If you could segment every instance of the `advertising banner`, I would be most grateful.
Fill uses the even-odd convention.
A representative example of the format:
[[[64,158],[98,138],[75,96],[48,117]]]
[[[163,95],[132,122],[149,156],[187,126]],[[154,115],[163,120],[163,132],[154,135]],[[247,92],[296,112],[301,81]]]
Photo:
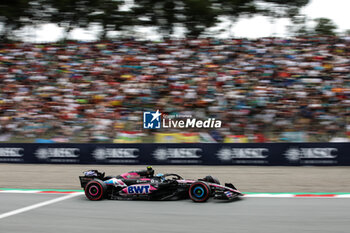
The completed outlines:
[[[58,143],[13,143],[9,144],[3,143],[0,146],[0,163],[26,163],[65,164],[106,164],[173,165],[245,165],[268,166],[350,166],[350,143],[164,143],[140,144],[136,143],[118,144],[80,144]]]

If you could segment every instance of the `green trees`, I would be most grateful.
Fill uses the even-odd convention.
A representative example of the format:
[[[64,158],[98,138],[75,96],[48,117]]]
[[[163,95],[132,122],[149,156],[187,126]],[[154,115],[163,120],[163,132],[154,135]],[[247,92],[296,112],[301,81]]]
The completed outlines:
[[[2,40],[6,40],[11,36],[13,31],[22,27],[26,25],[27,24],[31,23],[29,19],[33,17],[33,15],[30,9],[31,8],[30,1],[28,0],[3,0],[1,1],[0,2],[0,20],[2,28],[0,36],[1,41]]]
[[[261,14],[269,16],[273,18],[282,17],[291,17],[299,13],[299,9],[307,4],[310,0],[223,0],[137,0],[133,9],[133,11],[137,19],[136,20],[138,25],[148,25],[157,26],[160,32],[166,35],[171,34],[176,26],[184,26],[188,35],[197,37],[208,28],[213,26],[219,22],[220,18],[224,16],[230,20],[233,21],[237,20],[239,16],[246,15],[250,16],[252,15]]]
[[[328,36],[335,36],[336,34],[335,30],[337,29],[337,28],[334,23],[330,19],[326,18],[319,18],[315,19],[316,22],[317,23],[314,29],[314,33],[317,35]]]
[[[292,18],[292,26],[289,27],[289,31],[291,35],[299,37],[316,36],[335,36],[337,27],[335,25],[330,19],[326,18],[318,18],[313,20],[309,19],[304,15],[299,15]],[[317,23],[313,27],[307,22],[312,22]]]
[[[108,32],[126,30],[131,27],[136,26],[151,26],[157,28],[158,32],[164,36],[171,35],[174,31],[176,27],[184,27],[188,36],[198,37],[208,28],[212,27],[224,17],[234,21],[242,15],[251,15],[260,14],[267,15],[273,18],[282,17],[291,17],[297,15],[300,8],[308,3],[309,0],[58,0],[2,0],[0,3],[0,9],[1,39],[11,38],[11,33],[15,30],[33,24],[54,23],[65,29],[66,35],[74,28],[86,28],[92,25],[98,25],[101,29],[100,38],[106,38]]]
[[[49,22],[54,23],[63,28],[65,33],[64,38],[68,36],[69,32],[76,28],[76,27],[85,28],[89,25],[90,21],[89,17],[94,11],[95,6],[94,1],[88,0],[61,0],[57,1],[47,0],[43,0],[48,7],[45,11],[49,16]]]

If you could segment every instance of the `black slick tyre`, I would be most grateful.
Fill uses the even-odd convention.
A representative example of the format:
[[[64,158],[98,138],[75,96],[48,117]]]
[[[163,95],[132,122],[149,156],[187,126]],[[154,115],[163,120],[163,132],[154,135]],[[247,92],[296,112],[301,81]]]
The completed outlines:
[[[94,179],[87,183],[84,190],[85,192],[85,196],[89,199],[95,201],[103,199],[106,195],[107,188],[106,184],[102,181],[98,179]]]

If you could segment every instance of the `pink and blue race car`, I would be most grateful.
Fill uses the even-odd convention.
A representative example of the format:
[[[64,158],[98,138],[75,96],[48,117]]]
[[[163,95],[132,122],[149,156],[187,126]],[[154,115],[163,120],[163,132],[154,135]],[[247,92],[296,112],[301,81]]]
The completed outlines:
[[[243,194],[235,188],[233,184],[229,183],[225,183],[225,185],[221,185],[217,179],[209,175],[202,179],[195,180],[187,179],[183,179],[179,174],[160,174],[154,175],[154,170],[149,166],[146,170],[129,172],[115,176],[105,176],[105,174],[95,170],[84,171],[84,176],[80,176],[81,187],[84,188],[85,194],[88,199],[95,201],[104,199],[119,200],[123,199],[162,200],[176,200],[189,198],[195,202],[204,202],[211,198],[223,200],[234,200]]]

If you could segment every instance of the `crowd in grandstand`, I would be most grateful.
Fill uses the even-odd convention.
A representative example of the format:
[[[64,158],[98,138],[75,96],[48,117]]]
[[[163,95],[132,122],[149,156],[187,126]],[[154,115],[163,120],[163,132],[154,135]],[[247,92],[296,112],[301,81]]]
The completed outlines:
[[[222,120],[222,129],[207,131],[218,141],[223,141],[226,135],[259,135],[261,141],[285,141],[283,134],[296,132],[306,134],[309,141],[328,141],[333,137],[345,136],[348,124],[350,104],[350,40],[337,37],[331,38],[307,38],[289,39],[267,38],[255,40],[241,39],[191,39],[168,40],[160,42],[138,41],[132,39],[87,43],[72,42],[39,44],[17,43],[0,45],[0,128],[2,141],[48,138],[66,142],[112,141],[120,131],[141,131],[146,135],[150,135],[154,132],[142,130],[142,111],[159,109],[161,113],[191,115],[198,119],[216,118]]]

